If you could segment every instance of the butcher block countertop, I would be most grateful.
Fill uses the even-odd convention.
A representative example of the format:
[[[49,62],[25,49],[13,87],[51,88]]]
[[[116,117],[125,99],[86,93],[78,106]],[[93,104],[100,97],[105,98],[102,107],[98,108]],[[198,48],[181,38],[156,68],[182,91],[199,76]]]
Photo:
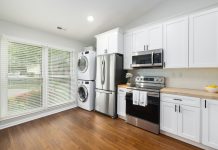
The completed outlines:
[[[119,87],[117,88],[126,88],[130,87],[126,84],[121,84],[117,86]]]
[[[205,99],[211,99],[218,100],[218,93],[210,93],[206,91],[202,90],[185,89],[183,89],[185,88],[163,88],[162,90],[161,88],[161,93],[172,94],[178,95],[187,96],[195,97]]]

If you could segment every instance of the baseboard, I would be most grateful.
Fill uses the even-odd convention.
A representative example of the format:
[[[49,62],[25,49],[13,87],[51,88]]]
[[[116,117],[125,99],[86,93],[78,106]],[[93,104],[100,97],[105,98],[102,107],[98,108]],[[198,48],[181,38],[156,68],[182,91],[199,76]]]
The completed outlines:
[[[37,119],[51,115],[57,113],[71,109],[77,107],[77,105],[73,103],[71,104],[73,105],[64,105],[59,107],[53,108],[52,108],[45,110],[35,113],[30,114],[23,116],[11,119],[5,120],[0,122],[0,130],[3,129],[17,125],[27,122]]]
[[[167,132],[161,130],[160,133],[168,136],[176,139],[184,142],[192,145],[203,149],[206,150],[217,150],[210,147],[204,145],[200,143],[195,142],[181,137]]]

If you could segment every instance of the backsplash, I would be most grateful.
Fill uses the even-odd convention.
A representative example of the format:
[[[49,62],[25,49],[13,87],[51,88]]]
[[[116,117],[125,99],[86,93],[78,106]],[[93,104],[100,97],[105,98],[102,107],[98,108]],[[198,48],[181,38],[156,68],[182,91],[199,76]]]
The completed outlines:
[[[196,89],[204,89],[205,86],[211,84],[217,84],[218,86],[218,69],[135,69],[133,70],[129,70],[130,73],[133,73],[134,76],[138,75],[147,76],[164,76],[166,79],[166,86],[169,87],[183,88]]]

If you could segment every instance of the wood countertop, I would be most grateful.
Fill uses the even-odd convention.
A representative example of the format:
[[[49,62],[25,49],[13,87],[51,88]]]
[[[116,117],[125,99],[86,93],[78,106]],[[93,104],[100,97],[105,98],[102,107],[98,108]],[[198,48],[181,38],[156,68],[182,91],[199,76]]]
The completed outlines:
[[[206,91],[202,90],[185,89],[183,89],[185,88],[163,88],[162,90],[161,88],[161,93],[172,94],[178,95],[187,96],[195,97],[205,99],[211,99],[218,100],[218,93],[210,93]]]
[[[119,87],[117,88],[126,88],[130,87],[126,84],[121,84],[117,86]]]

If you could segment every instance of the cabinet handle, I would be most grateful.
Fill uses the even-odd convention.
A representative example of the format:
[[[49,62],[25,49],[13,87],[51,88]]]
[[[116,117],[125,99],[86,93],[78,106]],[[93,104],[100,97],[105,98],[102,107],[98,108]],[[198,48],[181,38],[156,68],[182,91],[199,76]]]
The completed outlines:
[[[175,113],[177,110],[177,105],[175,105]]]
[[[144,52],[145,50],[145,44],[144,46]]]
[[[205,108],[207,108],[207,101],[205,99]]]
[[[147,47],[147,51],[149,47],[149,46],[148,44]]]
[[[179,107],[179,114],[181,112],[180,108],[180,104]]]

